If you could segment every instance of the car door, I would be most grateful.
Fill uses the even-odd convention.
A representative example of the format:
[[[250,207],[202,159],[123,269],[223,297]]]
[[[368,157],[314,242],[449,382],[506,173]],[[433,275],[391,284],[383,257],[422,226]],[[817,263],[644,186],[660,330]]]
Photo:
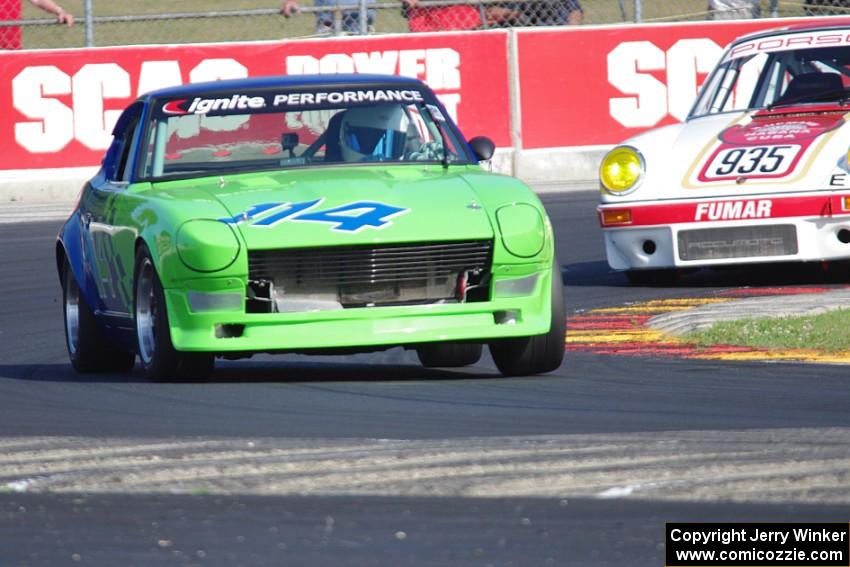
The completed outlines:
[[[90,273],[98,292],[100,304],[94,308],[108,326],[126,327],[132,323],[132,258],[136,232],[127,222],[126,190],[129,184],[134,146],[138,141],[137,127],[140,122],[143,106],[140,102],[127,108],[117,122],[113,134],[113,141],[105,156],[101,170],[91,182],[90,190],[86,191],[81,206],[81,217],[88,255]]]

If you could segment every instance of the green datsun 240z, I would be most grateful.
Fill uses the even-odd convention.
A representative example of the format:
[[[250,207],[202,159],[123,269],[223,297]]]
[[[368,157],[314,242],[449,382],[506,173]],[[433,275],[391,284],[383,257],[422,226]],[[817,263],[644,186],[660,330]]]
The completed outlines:
[[[154,379],[199,378],[211,372],[215,356],[238,357],[264,352],[369,352],[396,346],[415,348],[424,366],[459,367],[477,362],[486,343],[503,375],[533,374],[557,369],[563,357],[565,324],[561,276],[555,257],[552,228],[539,199],[520,180],[483,171],[477,161],[491,158],[494,144],[483,136],[466,142],[433,93],[419,80],[391,76],[341,75],[257,78],[180,86],[144,94],[120,115],[100,171],[84,187],[77,206],[59,234],[55,255],[62,283],[67,346],[74,369],[81,373],[131,370],[137,353],[147,376]]]

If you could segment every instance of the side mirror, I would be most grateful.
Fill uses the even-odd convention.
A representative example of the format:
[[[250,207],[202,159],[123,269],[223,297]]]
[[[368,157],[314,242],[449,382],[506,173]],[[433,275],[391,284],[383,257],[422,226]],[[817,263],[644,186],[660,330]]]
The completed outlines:
[[[299,144],[299,135],[296,133],[283,133],[281,139],[281,146],[284,151],[289,151],[290,157],[294,157],[294,150]]]
[[[469,144],[476,158],[480,161],[485,161],[490,159],[493,155],[495,150],[495,146],[492,140],[484,136],[478,136],[469,140]]]

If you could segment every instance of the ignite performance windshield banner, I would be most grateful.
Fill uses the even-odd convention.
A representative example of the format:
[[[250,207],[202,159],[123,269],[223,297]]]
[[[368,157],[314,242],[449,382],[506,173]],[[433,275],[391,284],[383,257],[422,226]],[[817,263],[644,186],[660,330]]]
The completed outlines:
[[[196,97],[192,99],[179,99],[168,101],[161,106],[160,114],[165,116],[195,114],[202,114],[223,116],[243,114],[255,112],[275,112],[289,110],[293,108],[332,108],[334,104],[348,106],[387,103],[411,103],[424,102],[423,94],[419,90],[398,89],[346,90],[342,89],[334,91],[294,92],[290,93],[268,92],[255,92],[251,94],[227,94],[223,96],[203,97]]]
[[[844,523],[667,523],[665,531],[665,567],[776,567],[780,566],[813,567],[850,567],[850,524]]]

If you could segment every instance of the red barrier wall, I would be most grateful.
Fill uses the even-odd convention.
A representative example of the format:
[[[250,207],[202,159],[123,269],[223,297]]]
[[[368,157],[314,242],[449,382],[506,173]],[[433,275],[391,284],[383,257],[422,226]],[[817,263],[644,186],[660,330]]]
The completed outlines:
[[[149,46],[48,51],[0,52],[0,170],[51,168],[97,165],[110,140],[110,130],[121,109],[142,92],[179,83],[271,74],[370,72],[410,75],[424,79],[439,94],[467,136],[489,135],[499,147],[512,147],[509,63],[511,40],[515,41],[522,149],[613,144],[647,129],[685,118],[698,88],[720,55],[724,45],[741,34],[807,20],[762,20],[737,22],[704,22],[681,24],[462,32],[293,41],[175,46]]]
[[[0,52],[0,170],[97,165],[110,140],[110,131],[121,110],[141,92],[181,83],[271,74],[367,72],[410,75],[425,80],[439,95],[469,136],[487,133],[500,147],[510,146],[506,32],[475,32],[280,42],[178,46],[152,46],[49,51]]]
[[[554,30],[519,30],[517,43],[519,78],[521,89],[522,140],[524,149],[614,144],[649,128],[673,123],[686,117],[695,98],[698,86],[702,84],[727,44],[737,37],[752,32],[811,20],[755,20],[739,22],[715,22]]]

